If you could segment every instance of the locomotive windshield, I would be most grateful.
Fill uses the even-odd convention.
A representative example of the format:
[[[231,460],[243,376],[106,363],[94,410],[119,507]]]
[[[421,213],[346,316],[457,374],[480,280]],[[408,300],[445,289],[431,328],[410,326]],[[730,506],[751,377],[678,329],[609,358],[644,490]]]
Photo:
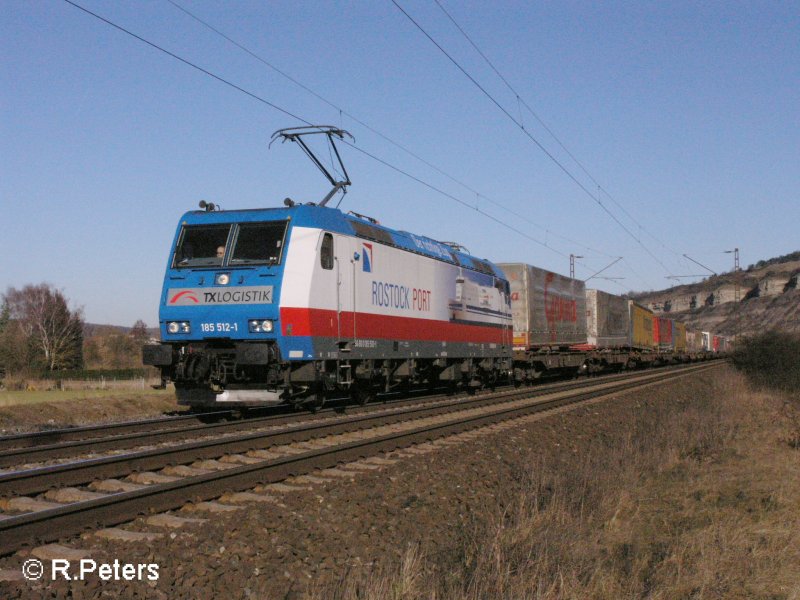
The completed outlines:
[[[288,223],[286,220],[260,223],[243,223],[238,226],[238,232],[230,261],[231,265],[260,264],[277,264],[281,262],[284,239]]]
[[[277,264],[281,262],[285,236],[287,231],[288,221],[272,221],[268,222],[213,225],[192,225],[184,227],[175,252],[173,268],[221,267],[227,255],[227,265]]]
[[[173,264],[173,268],[183,268],[221,265],[231,228],[230,224],[218,225],[185,226],[177,246]]]

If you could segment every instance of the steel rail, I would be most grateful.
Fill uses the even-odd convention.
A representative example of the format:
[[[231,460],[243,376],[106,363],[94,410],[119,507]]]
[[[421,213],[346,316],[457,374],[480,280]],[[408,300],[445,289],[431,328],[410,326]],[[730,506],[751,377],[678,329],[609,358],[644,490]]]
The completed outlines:
[[[0,456],[8,450],[14,450],[77,440],[89,440],[114,434],[118,435],[128,433],[140,432],[144,428],[154,431],[164,428],[179,427],[187,421],[198,421],[204,418],[220,418],[233,415],[231,409],[200,414],[182,415],[132,421],[115,422],[86,426],[30,432],[4,436],[0,436]]]
[[[347,443],[257,463],[189,477],[167,483],[150,485],[139,490],[117,493],[90,500],[72,503],[59,507],[0,519],[0,555],[8,554],[30,543],[48,542],[76,534],[91,526],[110,526],[125,522],[142,513],[164,511],[179,507],[189,501],[200,501],[215,498],[226,491],[249,489],[257,485],[277,482],[290,476],[303,474],[407,446],[522,416],[592,399],[648,386],[663,380],[694,374],[714,367],[705,365],[648,377],[642,377],[616,385],[608,385],[574,394],[562,393],[558,397],[514,407],[501,407],[488,413],[416,428],[411,430]]]
[[[0,438],[0,468],[6,468],[48,460],[72,457],[85,453],[132,448],[138,445],[150,445],[184,440],[190,437],[199,437],[271,426],[279,426],[328,418],[345,411],[355,414],[384,410],[389,406],[420,402],[436,402],[448,396],[440,394],[430,396],[406,398],[376,403],[361,407],[357,406],[334,407],[312,414],[293,415],[280,414],[241,419],[231,422],[209,423],[195,423],[199,419],[208,416],[222,417],[231,415],[233,411],[226,411],[181,417],[109,424],[82,428],[58,430]],[[556,389],[571,389],[591,384],[598,380],[613,381],[631,377],[630,373],[609,375],[578,382],[558,382],[543,384],[535,388],[543,393]],[[3,450],[2,442],[15,439],[26,444]],[[60,440],[52,443],[33,441],[48,440]],[[185,421],[193,421],[188,425],[181,425]],[[110,431],[112,435],[101,436]],[[82,437],[84,431],[89,437]]]
[[[168,466],[217,457],[226,454],[240,453],[284,444],[297,443],[325,436],[341,434],[378,426],[439,415],[444,413],[477,408],[500,402],[504,403],[556,393],[562,393],[570,390],[543,390],[537,389],[511,390],[474,398],[460,398],[428,405],[412,406],[389,413],[380,411],[333,421],[312,422],[296,427],[278,430],[258,431],[223,437],[216,437],[175,445],[16,471],[0,474],[0,497],[36,494],[54,488],[83,484],[96,480],[123,476],[134,472],[160,469]],[[636,380],[658,379],[668,374],[662,373],[639,375]],[[595,382],[593,387],[609,388],[620,384],[616,382]],[[701,369],[696,366],[685,369]]]

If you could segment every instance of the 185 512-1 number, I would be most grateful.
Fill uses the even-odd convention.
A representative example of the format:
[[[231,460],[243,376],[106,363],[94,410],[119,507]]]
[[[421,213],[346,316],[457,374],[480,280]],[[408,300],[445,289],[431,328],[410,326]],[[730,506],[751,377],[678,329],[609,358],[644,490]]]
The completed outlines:
[[[219,322],[215,323],[201,323],[201,331],[207,333],[223,333],[238,332],[238,323]]]

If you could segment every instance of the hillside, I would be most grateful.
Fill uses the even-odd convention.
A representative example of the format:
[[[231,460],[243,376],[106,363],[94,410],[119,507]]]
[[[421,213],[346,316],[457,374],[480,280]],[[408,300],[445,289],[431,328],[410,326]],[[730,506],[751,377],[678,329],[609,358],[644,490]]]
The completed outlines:
[[[759,262],[738,273],[739,303],[735,301],[737,293],[737,276],[732,272],[716,275],[696,283],[678,286],[661,291],[631,294],[632,298],[660,314],[668,314],[694,328],[728,335],[757,333],[766,329],[777,328],[787,331],[800,332],[800,287],[797,282],[800,271],[800,251],[788,255]]]

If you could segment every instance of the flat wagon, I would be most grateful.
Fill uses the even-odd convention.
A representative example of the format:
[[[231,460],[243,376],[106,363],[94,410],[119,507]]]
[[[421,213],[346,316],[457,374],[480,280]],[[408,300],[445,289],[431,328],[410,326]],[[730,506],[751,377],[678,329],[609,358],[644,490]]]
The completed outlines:
[[[657,348],[657,343],[654,334],[654,316],[653,312],[631,300],[629,303],[630,318],[629,325],[629,347],[640,350],[651,351]]]

